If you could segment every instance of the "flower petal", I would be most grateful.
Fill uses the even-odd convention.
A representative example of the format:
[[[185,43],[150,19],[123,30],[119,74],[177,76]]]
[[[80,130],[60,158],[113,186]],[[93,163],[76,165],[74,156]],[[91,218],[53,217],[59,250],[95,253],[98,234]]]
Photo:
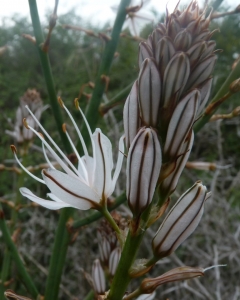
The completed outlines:
[[[108,191],[107,192],[107,196],[110,196],[113,192],[115,188],[116,182],[119,176],[121,169],[124,156],[123,154],[124,152],[124,136],[122,136],[119,141],[118,154],[118,158],[114,173],[112,181],[111,189]]]
[[[47,169],[49,170],[43,170],[42,173],[43,178],[46,184],[53,194],[64,202],[71,205],[73,207],[83,210],[93,208],[97,205],[100,200],[99,196],[88,186],[84,183],[79,180],[57,170]]]
[[[24,187],[22,188],[20,188],[20,192],[23,196],[36,203],[42,206],[52,210],[57,210],[66,207],[70,207],[70,205],[61,201],[60,199],[56,200],[57,197],[53,197],[49,195],[54,201],[43,199],[39,197],[34,194],[28,189]]]
[[[94,157],[96,164],[94,172],[94,176],[93,187],[98,194],[101,198],[108,193],[109,190],[111,190],[112,183],[111,174],[113,166],[112,151],[112,146],[110,140],[102,133],[100,129],[97,128],[94,133],[92,137],[94,142],[95,150],[95,157]]]

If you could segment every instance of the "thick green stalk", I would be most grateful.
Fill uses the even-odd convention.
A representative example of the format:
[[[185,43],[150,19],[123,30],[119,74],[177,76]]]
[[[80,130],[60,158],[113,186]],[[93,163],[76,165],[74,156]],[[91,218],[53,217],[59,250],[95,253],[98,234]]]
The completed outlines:
[[[214,97],[211,101],[210,104],[214,103],[218,100],[220,99],[229,92],[229,89],[230,85],[232,82],[240,77],[240,60],[234,69],[233,69],[225,81],[222,86]],[[202,118],[200,119],[199,120],[194,127],[194,131],[197,132],[208,122],[217,109],[215,109],[209,114],[208,115],[204,114]]]
[[[10,233],[6,225],[2,208],[0,203],[0,228],[2,232],[3,238],[7,246],[16,265],[19,277],[24,284],[31,295],[36,299],[39,293],[33,282],[31,278],[27,272],[21,259],[18,252],[16,247],[10,235]]]
[[[5,300],[4,294],[5,290],[5,288],[4,284],[8,279],[9,273],[11,262],[11,256],[10,252],[8,248],[6,248],[4,254],[4,258],[2,264],[1,276],[0,291],[0,300]]]
[[[97,211],[88,216],[83,219],[73,222],[71,228],[75,229],[79,228],[83,226],[85,226],[92,223],[97,220],[103,217],[103,215],[102,213]],[[118,197],[116,199],[115,203],[112,205],[108,207],[108,211],[111,211],[115,209],[126,201],[126,197],[125,192]]]
[[[61,278],[67,252],[68,247],[70,240],[70,233],[67,228],[66,222],[73,213],[73,208],[65,208],[61,213],[55,237],[54,245],[50,262],[49,271],[47,279],[45,294],[44,300],[58,300],[58,295]]]
[[[107,298],[109,300],[122,300],[125,292],[129,283],[131,279],[130,275],[129,274],[129,270],[133,263],[134,263],[137,252],[141,242],[144,235],[143,231],[140,235],[132,235],[130,229],[124,246],[118,266],[116,273],[115,273],[109,294]]]
[[[42,50],[42,46],[44,42],[44,39],[42,31],[39,17],[38,12],[36,0],[29,0],[29,4],[31,16],[37,48],[45,80],[53,115],[54,116],[58,131],[67,153],[71,153],[71,147],[65,133],[64,133],[62,129],[63,119],[61,114],[61,110],[57,100],[57,96],[54,82],[50,65],[48,53],[47,53]]]
[[[111,40],[107,42],[103,55],[101,63],[95,83],[95,86],[92,97],[87,108],[86,117],[92,130],[96,128],[99,116],[99,108],[106,85],[106,84],[102,78],[102,75],[108,76],[112,61],[114,57],[114,54],[117,48],[118,43],[121,30],[126,17],[126,7],[128,7],[130,3],[130,0],[121,0],[115,22],[112,31]],[[82,134],[86,145],[89,145],[90,140],[87,128],[85,122],[80,130]],[[79,152],[81,150],[80,143],[78,145]]]

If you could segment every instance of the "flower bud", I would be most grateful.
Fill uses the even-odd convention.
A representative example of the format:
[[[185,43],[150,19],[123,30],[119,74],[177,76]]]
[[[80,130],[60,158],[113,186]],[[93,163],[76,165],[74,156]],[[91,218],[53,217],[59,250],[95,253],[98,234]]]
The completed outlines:
[[[134,216],[138,216],[145,210],[147,206],[151,203],[157,182],[161,166],[162,159],[161,152],[160,144],[156,133],[153,129],[143,127],[139,132],[133,141],[129,150],[127,161],[127,183],[126,192],[129,206],[134,215]]]
[[[204,208],[204,204],[207,194],[206,187],[201,184],[201,182],[196,182],[185,194],[184,193],[170,211],[162,223],[153,240],[152,244],[154,255],[155,257],[160,258],[167,256],[174,252],[178,247],[187,237],[191,235],[196,228],[199,223],[203,213]]]
[[[139,84],[138,88],[139,90],[139,102],[141,119],[144,125],[155,127],[157,127],[159,109],[160,105],[161,93],[161,81],[160,76],[155,60],[147,58],[142,64],[138,80]]]
[[[236,93],[240,91],[240,78],[239,78],[235,80],[231,83],[230,88],[229,88],[232,93]]]
[[[187,267],[179,267],[171,270],[158,277],[154,278],[147,278],[142,281],[140,288],[144,293],[153,293],[158,286],[168,283],[183,280],[189,279],[201,276],[204,276],[204,270],[203,268],[199,268],[189,267],[185,266]]]
[[[121,250],[120,247],[118,247],[114,249],[111,253],[109,259],[109,273],[113,276],[115,274],[121,254]]]
[[[146,58],[149,58],[153,56],[151,48],[146,42],[141,42],[139,45],[139,54],[138,58],[139,64],[139,69],[140,69],[143,62]]]
[[[106,264],[109,258],[110,253],[111,251],[111,247],[109,242],[105,236],[103,236],[101,240],[99,242],[99,249],[100,259],[103,264]]]
[[[92,269],[92,276],[94,289],[97,294],[104,294],[105,292],[106,287],[105,278],[104,272],[100,263],[99,259],[96,259],[93,264]]]
[[[123,116],[124,124],[125,140],[127,149],[129,148],[131,143],[135,137],[140,126],[139,110],[138,97],[138,83],[136,80],[127,99],[124,106]]]
[[[192,131],[188,138],[185,141],[182,145],[181,150],[182,155],[177,159],[175,168],[167,178],[165,178],[161,184],[161,191],[166,197],[166,198],[173,193],[176,188],[179,179],[185,166],[191,152],[192,147],[194,139],[194,132]]]
[[[180,153],[182,144],[184,143],[186,138],[192,127],[195,120],[196,114],[198,109],[198,105],[200,97],[200,94],[198,90],[194,90],[189,93],[179,102],[174,111],[172,116],[168,127],[166,139],[164,147],[164,153],[166,157],[169,161],[175,160]]]
[[[164,108],[171,106],[170,107],[170,108],[174,107],[178,100],[186,84],[189,77],[190,71],[190,65],[188,56],[184,53],[180,52],[175,54],[169,62],[164,73],[163,84],[163,96],[164,94],[163,104]]]

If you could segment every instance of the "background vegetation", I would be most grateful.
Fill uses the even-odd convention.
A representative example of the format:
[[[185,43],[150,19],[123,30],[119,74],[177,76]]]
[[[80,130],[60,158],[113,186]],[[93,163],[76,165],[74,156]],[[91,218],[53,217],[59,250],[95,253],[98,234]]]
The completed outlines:
[[[187,240],[177,253],[163,260],[159,266],[161,273],[182,264],[194,266],[199,265],[205,267],[215,264],[227,264],[226,268],[209,271],[203,279],[170,285],[159,290],[159,299],[231,299],[235,300],[240,299],[240,204],[239,200],[240,168],[239,154],[240,150],[240,118],[236,118],[209,123],[197,134],[191,160],[205,161],[215,163],[220,167],[213,171],[186,170],[176,195],[180,194],[200,178],[213,191],[213,198],[207,203],[204,217],[194,236]],[[28,88],[36,88],[40,93],[44,103],[48,104],[48,97],[37,52],[30,41],[22,37],[23,33],[33,35],[32,26],[26,19],[14,16],[10,25],[6,22],[0,29],[0,46],[7,46],[7,50],[0,56],[0,162],[0,195],[7,221],[11,213],[11,202],[17,195],[18,175],[11,170],[6,169],[16,165],[8,145],[15,143],[13,139],[6,134],[6,130],[11,130],[14,123],[16,111],[20,98]],[[101,38],[89,36],[85,32],[62,28],[63,23],[90,29],[96,32],[107,32],[109,24],[99,28],[93,28],[90,23],[70,12],[58,18],[58,23],[52,34],[49,54],[57,91],[74,115],[80,126],[81,119],[73,107],[73,99],[78,96],[82,86],[90,81],[94,83],[105,44]],[[14,231],[17,235],[16,242],[27,268],[39,289],[43,294],[56,225],[59,213],[35,206],[21,208],[19,212],[19,221]],[[62,284],[60,299],[83,299],[90,289],[90,287],[84,277],[83,270],[90,272],[93,260],[98,257],[96,231],[99,221],[92,226],[82,228],[69,249]],[[218,49],[224,50],[218,56],[214,77],[213,96],[218,90],[230,71],[235,60],[240,54],[240,16],[236,14],[213,21],[212,27],[220,30],[214,34]],[[118,53],[112,64],[109,86],[104,100],[109,101],[132,83],[137,76],[138,41],[131,38],[122,37],[117,49]],[[120,98],[120,104],[112,109],[100,119],[99,125],[115,143],[122,132],[122,109],[126,95]],[[25,290],[15,275],[15,267],[12,263],[6,288],[10,288],[22,295],[27,295]],[[41,121],[50,134],[61,143],[55,128],[55,124],[51,116],[51,110],[47,109],[43,114]],[[35,139],[27,159],[27,165],[35,165],[43,163],[42,156],[37,150],[40,145]],[[239,105],[239,92],[221,106],[219,113],[229,113]],[[46,190],[25,176],[24,183],[42,196],[46,195]],[[151,24],[142,29],[141,37],[146,38],[153,28]],[[4,246],[0,236],[0,271],[3,263]],[[141,249],[143,257],[151,250],[148,240]],[[85,108],[89,98],[83,94],[80,99],[81,106]],[[75,219],[87,214],[76,211]],[[121,213],[127,217],[126,208],[120,208]],[[90,94],[92,90],[87,86],[83,92]],[[118,195],[122,190],[121,180],[117,190]],[[154,232],[149,231],[149,235],[153,236]],[[153,275],[158,275],[155,268]],[[42,28],[48,27],[46,22]],[[127,29],[126,34],[131,36]],[[24,198],[23,203],[28,203]]]

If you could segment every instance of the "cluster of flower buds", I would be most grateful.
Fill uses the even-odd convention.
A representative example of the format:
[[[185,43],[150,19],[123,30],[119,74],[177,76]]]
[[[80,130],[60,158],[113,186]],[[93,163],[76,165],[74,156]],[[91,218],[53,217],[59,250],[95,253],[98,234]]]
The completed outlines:
[[[103,270],[112,277],[115,274],[121,254],[121,249],[118,243],[118,239],[117,238],[116,233],[105,219],[103,219],[100,224],[97,235],[99,248],[100,260],[95,260],[92,269],[92,278],[93,286],[94,290],[97,295],[101,295],[105,293],[106,286],[105,281],[105,275]],[[115,212],[111,214],[121,230],[124,230],[127,225],[126,221],[119,213]]]
[[[13,132],[7,132],[11,135],[16,139],[17,143],[21,143],[30,141],[34,138],[34,133],[26,128],[23,124],[23,119],[26,119],[27,123],[33,127],[35,129],[39,128],[37,124],[29,113],[25,106],[27,105],[34,114],[38,121],[39,120],[40,120],[41,115],[44,108],[43,107],[43,103],[39,93],[36,89],[28,89],[20,99],[20,104],[18,108],[17,109],[16,116],[16,120]]]
[[[124,126],[127,150],[129,148],[127,173],[128,177],[128,190],[127,194],[130,207],[135,214],[142,212],[151,201],[153,186],[159,179],[152,181],[150,174],[159,174],[159,167],[162,159],[162,166],[159,178],[161,194],[167,199],[175,189],[179,178],[188,159],[194,139],[192,127],[204,108],[208,100],[212,83],[211,74],[217,57],[214,52],[215,42],[210,39],[214,32],[209,32],[210,15],[205,17],[206,11],[200,12],[197,2],[193,0],[185,10],[180,11],[177,6],[172,14],[167,14],[165,23],[161,23],[148,38],[146,42],[141,42],[139,48],[139,76],[134,84],[125,104],[124,111]],[[151,131],[153,143],[148,146],[154,154],[154,166],[149,160],[147,164],[142,163],[147,155],[143,145],[144,138],[140,139],[146,130]],[[145,189],[147,179],[149,188],[147,198],[143,199],[143,195],[138,199],[130,195],[140,194],[139,187]],[[141,156],[138,162],[132,163],[135,156],[134,151],[140,152]],[[161,142],[162,158],[158,147]]]
[[[121,248],[119,247],[118,240],[116,234],[116,233],[105,219],[104,218],[101,222],[100,226],[98,229],[98,235],[97,233],[98,240],[100,259],[101,263],[112,277],[115,273],[121,254]],[[125,230],[124,229],[127,225],[125,221],[126,220],[121,217],[121,215],[116,212],[112,213],[112,215],[121,230]]]

